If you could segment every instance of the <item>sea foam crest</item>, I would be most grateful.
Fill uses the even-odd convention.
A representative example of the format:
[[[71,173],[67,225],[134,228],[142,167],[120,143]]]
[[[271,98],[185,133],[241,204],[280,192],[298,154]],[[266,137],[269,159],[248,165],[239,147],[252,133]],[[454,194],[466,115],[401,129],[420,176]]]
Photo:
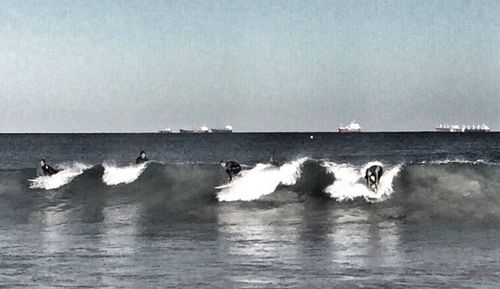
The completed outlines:
[[[486,161],[482,159],[472,160],[460,159],[455,159],[436,160],[430,161],[422,161],[421,164],[435,164],[439,165],[452,164],[471,164],[475,165],[479,164],[492,165],[498,165],[498,163],[497,163]]]
[[[285,185],[294,185],[300,176],[301,165],[308,159],[306,157],[298,160],[286,163],[280,167],[277,167],[270,164],[258,164],[253,168],[249,170],[240,172],[240,175],[233,179],[230,187],[224,189],[217,193],[217,199],[220,201],[230,202],[231,201],[250,201],[255,200],[263,196],[273,193],[280,184]]]
[[[112,186],[120,184],[128,184],[133,182],[139,178],[139,177],[147,167],[147,163],[141,163],[143,164],[135,165],[123,166],[121,167],[113,165],[107,164],[103,164],[104,169],[104,173],[102,177],[103,182],[107,185]]]
[[[75,163],[71,164],[61,164],[56,167],[61,170],[58,173],[51,176],[41,176],[34,179],[30,180],[30,189],[43,189],[47,190],[56,189],[61,187],[69,183],[77,176],[83,173],[85,170],[90,168],[90,166],[80,163]]]
[[[401,169],[401,164],[393,167],[385,167],[381,162],[370,162],[362,166],[357,166],[350,164],[339,164],[332,162],[324,162],[323,165],[327,170],[334,175],[335,179],[334,183],[325,188],[325,192],[332,198],[336,199],[337,201],[352,200],[356,198],[363,198],[369,202],[376,202],[383,201],[390,197],[394,191],[393,186],[393,181]],[[373,191],[366,186],[366,181],[364,178],[366,169],[374,165],[379,165],[384,167],[384,172],[380,180],[377,192]]]

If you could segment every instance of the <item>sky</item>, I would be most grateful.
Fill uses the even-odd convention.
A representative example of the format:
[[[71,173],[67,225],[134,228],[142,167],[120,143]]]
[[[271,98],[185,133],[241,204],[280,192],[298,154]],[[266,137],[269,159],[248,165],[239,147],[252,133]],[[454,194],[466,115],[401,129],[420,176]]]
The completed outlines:
[[[148,132],[170,127],[176,131],[180,128],[219,127],[231,124],[236,131],[336,131],[338,126],[356,119],[366,131],[433,130],[438,124],[461,124],[486,123],[494,130],[500,130],[500,1],[422,0],[368,1],[364,0],[340,1],[259,1],[239,0],[223,1],[93,1],[15,1],[5,0],[0,4],[0,132]]]

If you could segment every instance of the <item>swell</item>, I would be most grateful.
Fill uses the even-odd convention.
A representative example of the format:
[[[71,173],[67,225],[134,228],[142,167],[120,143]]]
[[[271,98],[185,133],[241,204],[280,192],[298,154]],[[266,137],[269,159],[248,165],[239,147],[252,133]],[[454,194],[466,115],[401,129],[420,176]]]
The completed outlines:
[[[500,218],[500,166],[481,162],[466,162],[448,163],[442,164],[429,164],[410,166],[401,171],[400,176],[396,178],[394,186],[397,193],[387,203],[398,210],[400,216],[410,220],[430,221],[434,219],[454,219],[464,221],[496,219]]]
[[[54,187],[50,180],[47,187],[33,186],[34,169],[0,171],[0,208],[14,214],[37,205],[34,198],[56,195],[54,202],[65,201],[72,207],[84,206],[87,210],[93,210],[91,204],[101,201],[118,205],[122,203],[132,204],[139,203],[145,208],[143,213],[152,219],[179,218],[196,215],[203,219],[204,212],[218,202],[249,201],[275,201],[285,193],[298,196],[291,201],[299,201],[309,198],[319,198],[342,206],[364,206],[372,204],[389,217],[411,220],[450,219],[470,220],[500,218],[500,166],[484,162],[447,161],[432,163],[383,165],[385,170],[378,193],[374,193],[366,188],[363,177],[364,170],[375,162],[356,165],[304,158],[280,165],[260,164],[246,169],[233,182],[229,188],[218,190],[213,188],[228,182],[225,173],[218,165],[167,164],[150,162],[144,165],[119,167],[106,164],[91,167],[79,164],[70,165],[65,169],[72,173],[63,177],[68,183]]]

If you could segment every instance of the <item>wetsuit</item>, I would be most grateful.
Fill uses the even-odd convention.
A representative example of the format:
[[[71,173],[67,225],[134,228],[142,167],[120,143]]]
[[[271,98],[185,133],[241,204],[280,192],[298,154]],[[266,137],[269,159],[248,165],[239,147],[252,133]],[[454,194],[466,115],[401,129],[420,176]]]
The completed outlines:
[[[57,170],[46,164],[42,166],[41,166],[43,173],[44,176],[50,176],[59,172],[59,170]]]
[[[226,168],[226,172],[229,176],[230,181],[232,181],[232,177],[238,175],[241,170],[241,165],[234,161],[227,161],[226,163],[225,161]]]
[[[148,161],[150,160],[146,157],[144,158],[142,158],[139,156],[136,160],[136,164],[140,164]]]
[[[367,181],[367,185],[371,188],[375,187],[375,189],[378,189],[378,186],[380,179],[383,174],[383,169],[382,167],[378,165],[374,165],[367,169],[365,174],[365,178]]]

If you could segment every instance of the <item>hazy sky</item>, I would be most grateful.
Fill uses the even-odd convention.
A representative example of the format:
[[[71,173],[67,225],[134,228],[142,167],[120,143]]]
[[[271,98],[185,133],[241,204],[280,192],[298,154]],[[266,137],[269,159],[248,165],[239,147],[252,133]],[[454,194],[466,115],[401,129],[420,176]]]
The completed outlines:
[[[357,119],[366,130],[431,130],[439,123],[487,123],[495,130],[500,129],[500,1],[417,0],[413,1],[278,1],[274,0],[258,1],[88,1],[3,1],[0,5],[0,132],[37,132],[154,131],[166,127],[220,127],[231,123],[237,131],[334,131],[341,124]]]

